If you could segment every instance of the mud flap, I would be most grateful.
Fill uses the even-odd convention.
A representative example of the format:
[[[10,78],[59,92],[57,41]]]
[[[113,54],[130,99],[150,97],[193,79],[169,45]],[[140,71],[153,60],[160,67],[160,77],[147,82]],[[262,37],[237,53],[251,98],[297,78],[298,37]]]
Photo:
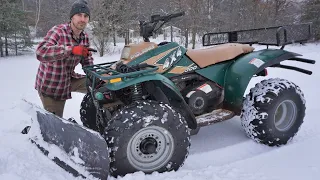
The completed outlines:
[[[30,141],[38,147],[44,155],[45,155],[59,166],[76,177],[89,178],[96,178],[106,180],[109,174],[109,156],[107,143],[100,134],[96,132],[74,123],[68,121],[44,110],[29,102],[23,100],[21,104],[21,108],[32,117],[32,123],[30,128],[25,128],[24,131],[29,137]]]

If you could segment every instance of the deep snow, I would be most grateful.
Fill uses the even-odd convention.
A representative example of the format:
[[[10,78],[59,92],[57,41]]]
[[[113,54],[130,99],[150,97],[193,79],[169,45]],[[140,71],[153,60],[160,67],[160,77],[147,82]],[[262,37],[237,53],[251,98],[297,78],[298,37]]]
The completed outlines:
[[[299,180],[303,179],[310,180],[320,179],[320,122],[317,112],[320,112],[318,91],[320,79],[320,51],[320,44],[310,44],[304,45],[297,44],[288,46],[284,49],[302,54],[303,57],[318,60],[316,66],[292,61],[284,63],[308,69],[314,71],[311,76],[297,72],[283,69],[268,68],[268,78],[280,77],[291,81],[300,86],[304,94],[307,107],[305,121],[296,137],[286,146],[272,148],[256,143],[247,137],[241,126],[239,117],[214,125],[202,128],[197,136],[192,136],[190,154],[182,168],[177,172],[170,172],[161,174],[157,173],[146,175],[140,172],[126,175],[122,180],[139,180],[144,179],[149,180],[176,180],[180,179],[189,180],[195,179],[200,180],[210,179],[217,180],[257,180],[274,180],[278,179]],[[40,100],[33,87],[38,63],[33,52],[21,56],[0,58],[0,74],[1,80],[0,101],[0,180],[54,180],[77,179],[52,162],[28,141],[28,137],[20,133],[23,128],[30,123],[31,116],[22,111],[19,106],[22,98],[41,106]],[[79,122],[79,108],[83,95],[74,93],[72,100],[67,101],[65,109],[64,118],[73,117]],[[95,63],[99,63],[117,60],[120,55],[116,54],[111,56],[99,57],[95,54]],[[249,87],[246,92],[258,82],[265,78],[259,77],[251,80]],[[82,73],[81,66],[77,66],[77,71]],[[258,45],[257,49],[264,48]]]

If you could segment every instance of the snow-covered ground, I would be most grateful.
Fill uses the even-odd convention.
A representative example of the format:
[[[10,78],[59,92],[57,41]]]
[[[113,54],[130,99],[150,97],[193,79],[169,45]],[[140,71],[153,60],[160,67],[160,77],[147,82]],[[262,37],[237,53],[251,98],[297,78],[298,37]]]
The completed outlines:
[[[319,60],[316,65],[305,64],[293,61],[284,63],[308,69],[314,71],[311,76],[293,71],[281,69],[268,69],[269,74],[267,78],[276,77],[284,78],[294,82],[302,88],[307,102],[307,107],[305,121],[296,137],[286,146],[273,148],[258,144],[246,137],[241,127],[239,116],[228,121],[202,128],[197,136],[192,136],[190,154],[183,167],[178,171],[159,174],[146,175],[140,172],[126,175],[118,180],[176,180],[180,179],[189,180],[243,180],[299,180],[303,179],[310,180],[320,180],[320,124],[318,112],[320,109],[318,92],[320,80],[320,44],[308,44],[306,45],[290,45],[284,49],[302,54],[304,57]],[[34,88],[34,82],[38,64],[34,53],[31,52],[22,56],[0,58],[0,76],[1,80],[0,99],[0,180],[67,180],[76,179],[71,175],[63,170],[46,157],[34,146],[29,143],[27,136],[20,133],[25,126],[30,124],[30,116],[22,111],[19,107],[20,100],[23,98],[41,106],[41,102]],[[74,93],[72,100],[67,101],[64,114],[64,118],[73,117],[79,122],[79,108],[83,95]],[[111,56],[99,57],[95,54],[95,63],[99,63],[117,60],[120,55],[116,54]],[[253,78],[246,92],[259,81],[264,78]],[[81,65],[76,70],[81,73]],[[259,49],[264,47],[256,47]]]

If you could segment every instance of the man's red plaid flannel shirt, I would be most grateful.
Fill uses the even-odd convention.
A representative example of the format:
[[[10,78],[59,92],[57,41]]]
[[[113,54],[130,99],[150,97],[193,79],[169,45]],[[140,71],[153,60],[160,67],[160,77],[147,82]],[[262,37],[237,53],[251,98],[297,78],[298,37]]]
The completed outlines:
[[[90,46],[88,36],[85,32],[80,33],[80,38],[78,43],[73,37],[72,30],[69,23],[58,25],[49,30],[43,41],[39,45],[36,51],[37,58],[40,62],[36,78],[35,87],[38,91],[44,95],[57,99],[62,100],[71,99],[71,78],[81,78],[85,76],[74,72],[75,67],[80,63],[82,66],[93,65],[93,59],[90,53],[89,58],[83,58],[72,54],[72,47],[78,45]]]

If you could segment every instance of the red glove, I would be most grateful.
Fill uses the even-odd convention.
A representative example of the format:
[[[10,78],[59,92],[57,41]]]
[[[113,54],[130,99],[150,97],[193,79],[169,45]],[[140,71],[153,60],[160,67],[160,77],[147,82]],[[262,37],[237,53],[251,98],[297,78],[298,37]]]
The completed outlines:
[[[81,46],[74,46],[72,49],[72,53],[75,55],[86,57],[90,56],[89,55],[89,49],[87,47]]]

